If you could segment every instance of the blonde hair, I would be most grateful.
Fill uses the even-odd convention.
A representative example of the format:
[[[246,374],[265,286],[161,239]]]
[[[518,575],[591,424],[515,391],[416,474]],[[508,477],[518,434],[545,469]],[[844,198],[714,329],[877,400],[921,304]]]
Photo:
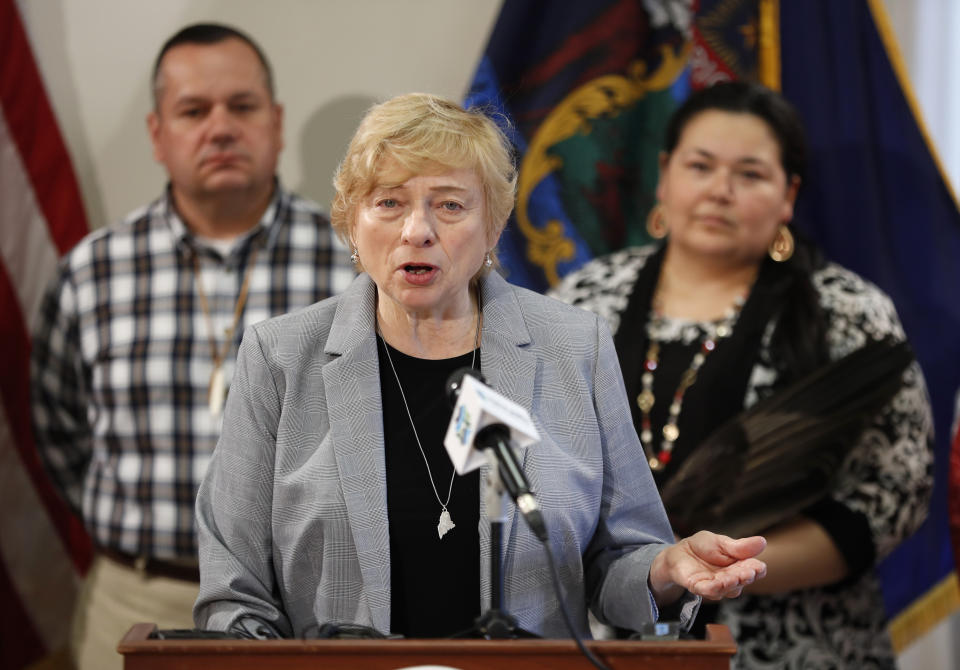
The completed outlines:
[[[392,176],[396,168],[411,176],[436,172],[437,168],[470,169],[476,172],[483,189],[488,234],[494,240],[501,233],[513,208],[516,183],[516,170],[509,141],[491,118],[476,110],[466,110],[452,101],[431,94],[413,93],[396,97],[373,107],[366,114],[353,137],[333,180],[336,191],[331,210],[331,220],[334,230],[345,244],[352,244],[351,235],[356,219],[358,202],[375,188],[382,173],[389,165]]]

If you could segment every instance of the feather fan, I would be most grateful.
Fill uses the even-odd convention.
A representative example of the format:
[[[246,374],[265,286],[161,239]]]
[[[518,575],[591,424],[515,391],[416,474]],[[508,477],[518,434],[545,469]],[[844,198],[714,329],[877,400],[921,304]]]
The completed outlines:
[[[872,416],[888,402],[901,386],[904,369],[915,359],[907,342],[873,341],[846,356],[824,366],[761,401],[724,423],[691,452],[662,490],[662,497],[675,531],[684,536],[703,528],[735,537],[754,534],[792,516],[828,494],[843,461]]]

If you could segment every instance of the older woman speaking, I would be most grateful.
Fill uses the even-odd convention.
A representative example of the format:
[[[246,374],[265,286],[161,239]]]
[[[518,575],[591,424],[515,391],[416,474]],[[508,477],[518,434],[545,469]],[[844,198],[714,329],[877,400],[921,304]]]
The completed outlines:
[[[541,439],[519,456],[532,487],[537,491],[561,574],[562,594],[580,634],[588,634],[587,607],[603,622],[638,630],[666,608],[686,623],[702,596],[713,599],[736,595],[766,569],[754,556],[764,548],[763,537],[736,540],[704,532],[676,544],[635,431],[610,333],[600,317],[510,285],[494,272],[496,244],[513,204],[515,170],[505,138],[491,119],[430,95],[412,94],[375,106],[363,120],[337,173],[333,223],[362,272],[343,295],[246,330],[225,412],[224,430],[197,499],[202,589],[194,611],[198,626],[268,636],[302,636],[326,622],[347,622],[412,637],[443,637],[468,628],[490,601],[487,558],[490,540],[482,494],[489,483],[476,472],[458,477],[441,443],[451,414],[443,393],[448,374],[461,367],[481,368],[490,386],[529,410]],[[504,607],[524,629],[549,638],[566,635],[558,598],[552,589],[545,552],[533,533],[516,516],[504,527]]]

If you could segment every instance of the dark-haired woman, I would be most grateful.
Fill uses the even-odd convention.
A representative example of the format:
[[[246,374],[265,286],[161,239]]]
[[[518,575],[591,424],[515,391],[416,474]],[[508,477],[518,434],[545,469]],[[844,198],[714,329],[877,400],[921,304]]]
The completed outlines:
[[[890,298],[851,271],[821,260],[809,245],[793,237],[789,228],[804,166],[804,137],[796,112],[780,95],[758,85],[737,82],[717,85],[693,94],[671,118],[661,159],[656,207],[647,223],[653,236],[666,238],[663,244],[627,249],[594,261],[565,279],[553,295],[603,315],[611,325],[637,429],[659,486],[664,487],[708,435],[729,418],[815,370],[875,340],[905,338]],[[902,375],[902,385],[890,401],[869,420],[843,460],[832,490],[817,502],[763,532],[769,543],[760,557],[768,563],[768,578],[745,589],[743,598],[721,603],[717,618],[730,627],[740,647],[735,665],[746,668],[833,668],[894,667],[895,661],[874,566],[924,521],[932,482],[930,410],[920,369],[914,362]]]

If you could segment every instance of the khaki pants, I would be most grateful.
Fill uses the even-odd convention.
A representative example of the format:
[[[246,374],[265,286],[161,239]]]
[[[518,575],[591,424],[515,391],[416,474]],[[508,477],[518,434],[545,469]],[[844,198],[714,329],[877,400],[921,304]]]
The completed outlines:
[[[117,645],[134,623],[156,623],[159,628],[193,628],[192,608],[198,594],[200,584],[162,577],[151,577],[102,556],[97,556],[81,590],[74,615],[71,648],[78,670],[105,670],[122,668],[123,658],[116,650]]]

